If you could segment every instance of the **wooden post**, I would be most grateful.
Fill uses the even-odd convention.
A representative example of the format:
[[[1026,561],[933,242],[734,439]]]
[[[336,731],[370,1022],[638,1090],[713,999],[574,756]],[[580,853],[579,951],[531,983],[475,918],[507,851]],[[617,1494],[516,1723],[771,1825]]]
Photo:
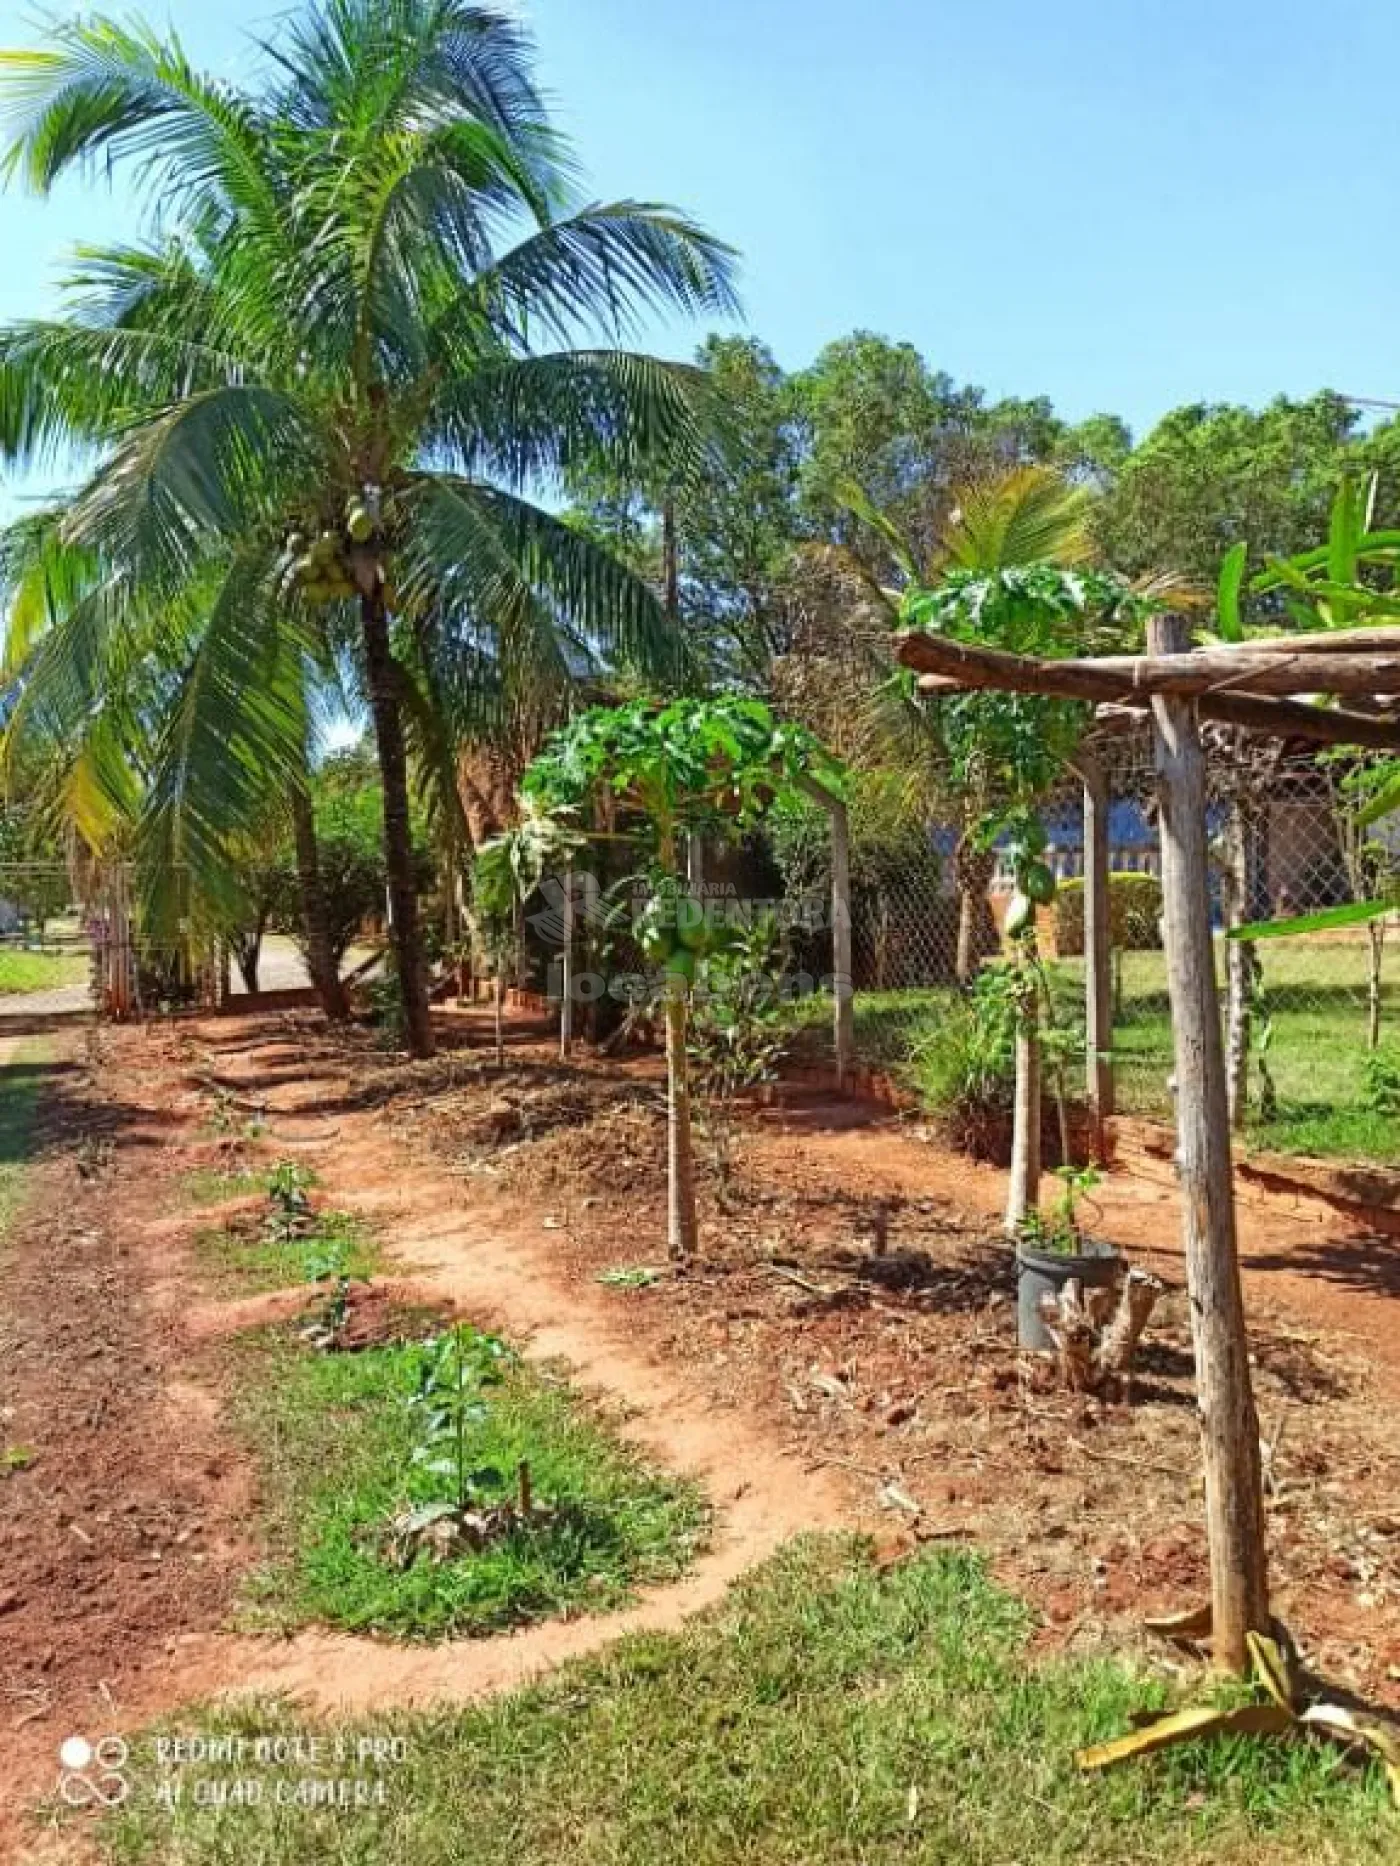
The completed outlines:
[[[560,1047],[561,1058],[567,1059],[571,1049],[573,1034],[574,965],[574,868],[569,864],[565,870],[563,879],[564,887],[561,978]]]
[[[1087,753],[1075,762],[1083,783],[1083,843],[1084,847],[1083,918],[1084,926],[1087,1096],[1094,1132],[1095,1154],[1101,1162],[1107,1157],[1106,1122],[1114,1112],[1114,1077],[1112,1056],[1113,998],[1110,881],[1109,790],[1106,775],[1097,760]]]
[[[1217,1663],[1239,1673],[1247,1668],[1246,1632],[1268,1630],[1269,1615],[1259,1433],[1252,1389],[1236,1237],[1227,1091],[1209,907],[1205,771],[1195,703],[1188,697],[1163,694],[1152,699],[1161,845],[1165,945],[1176,1064],[1177,1159],[1205,1470],[1207,1525],[1212,1583],[1213,1651]],[[1162,616],[1150,622],[1150,651],[1158,655],[1185,652],[1189,646],[1189,629],[1183,618]]]
[[[1019,1239],[1026,1216],[1038,1208],[1041,1174],[1042,1063],[1036,990],[1033,980],[1018,1007],[1015,1040],[1015,1075],[1012,1148],[1004,1226],[1008,1237]]]
[[[846,803],[833,797],[829,802],[831,838],[831,889],[835,1058],[839,1084],[844,1088],[849,1083],[854,1063],[855,1041],[849,834],[849,817]]]

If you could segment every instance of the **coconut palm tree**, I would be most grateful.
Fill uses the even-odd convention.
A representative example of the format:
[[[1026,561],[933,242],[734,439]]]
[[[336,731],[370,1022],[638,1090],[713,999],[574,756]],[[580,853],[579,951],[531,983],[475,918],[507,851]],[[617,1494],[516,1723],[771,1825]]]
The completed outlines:
[[[408,663],[487,637],[502,656],[558,672],[586,643],[659,664],[669,639],[660,606],[639,582],[539,501],[577,459],[607,452],[623,466],[680,454],[699,426],[697,373],[619,347],[638,314],[660,307],[704,315],[733,309],[730,252],[681,215],[635,202],[581,204],[568,151],[550,125],[532,79],[530,47],[515,20],[461,0],[316,0],[268,46],[265,83],[247,92],[198,74],[175,38],[105,18],[54,22],[43,50],[0,53],[0,114],[10,174],[45,192],[67,172],[131,162],[151,207],[150,237],[134,246],[84,250],[58,317],[0,331],[0,450],[14,463],[77,452],[91,469],[64,519],[63,542],[89,561],[89,585],[58,640],[96,660],[153,619],[196,603],[202,616],[197,663],[185,667],[150,792],[191,867],[214,862],[246,788],[301,768],[305,718],[287,669],[306,656],[340,654],[362,686],[373,719],[382,781],[390,917],[410,1048],[431,1052],[409,827],[405,702]],[[592,330],[611,347],[573,347]]]

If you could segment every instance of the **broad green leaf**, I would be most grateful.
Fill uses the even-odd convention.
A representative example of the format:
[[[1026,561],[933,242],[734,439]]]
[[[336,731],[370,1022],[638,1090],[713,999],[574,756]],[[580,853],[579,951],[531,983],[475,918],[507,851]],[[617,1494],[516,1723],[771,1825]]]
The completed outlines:
[[[1357,815],[1358,826],[1364,828],[1374,824],[1400,808],[1400,767],[1397,768],[1393,776],[1381,784]]]
[[[1226,937],[1234,941],[1252,941],[1307,935],[1366,923],[1395,911],[1397,903],[1391,898],[1354,902],[1300,916],[1250,923],[1229,929]]]
[[[1241,540],[1227,553],[1221,568],[1217,592],[1217,612],[1220,636],[1224,641],[1235,642],[1242,640],[1244,634],[1240,602],[1241,591],[1248,557],[1248,544]]]

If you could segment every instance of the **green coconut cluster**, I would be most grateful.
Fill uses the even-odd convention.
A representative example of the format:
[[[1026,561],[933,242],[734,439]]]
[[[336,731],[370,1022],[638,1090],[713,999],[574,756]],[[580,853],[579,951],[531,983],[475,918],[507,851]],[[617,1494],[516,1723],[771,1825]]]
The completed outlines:
[[[368,485],[346,500],[339,523],[323,524],[313,532],[298,530],[288,535],[280,564],[282,593],[287,594],[296,587],[308,602],[318,605],[353,599],[361,587],[354,570],[354,554],[370,545],[380,531],[382,517],[380,488]]]

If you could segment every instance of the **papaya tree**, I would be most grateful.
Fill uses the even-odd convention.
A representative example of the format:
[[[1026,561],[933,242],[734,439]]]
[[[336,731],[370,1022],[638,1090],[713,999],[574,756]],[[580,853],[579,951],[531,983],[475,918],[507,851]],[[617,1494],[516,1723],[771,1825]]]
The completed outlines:
[[[522,786],[526,800],[551,811],[567,810],[604,818],[635,843],[643,858],[632,930],[648,962],[657,969],[665,1018],[668,1124],[668,1248],[673,1259],[684,1264],[695,1255],[698,1234],[687,1044],[692,987],[703,959],[724,945],[730,932],[682,872],[688,836],[736,838],[754,825],[780,800],[792,801],[804,779],[816,779],[838,795],[844,778],[837,762],[804,727],[778,720],[762,701],[732,694],[706,699],[679,699],[662,704],[644,700],[584,712],[554,737],[527,770]]]
[[[1007,1232],[1016,1235],[1039,1199],[1043,1012],[1049,1000],[1034,938],[1036,911],[1054,899],[1055,877],[1043,859],[1047,839],[1036,806],[1067,773],[1069,763],[1092,721],[1092,709],[1078,701],[990,691],[951,695],[928,703],[936,707],[952,787],[978,799],[979,816],[971,831],[976,846],[990,853],[999,848],[1011,872],[1014,888],[1004,925],[1016,978],[1016,1071],[1012,1165],[1006,1219]],[[988,576],[975,569],[952,569],[933,589],[909,588],[900,608],[907,625],[1037,658],[1066,657],[1124,644],[1139,635],[1151,601],[1111,574],[1041,562],[1008,567]]]

